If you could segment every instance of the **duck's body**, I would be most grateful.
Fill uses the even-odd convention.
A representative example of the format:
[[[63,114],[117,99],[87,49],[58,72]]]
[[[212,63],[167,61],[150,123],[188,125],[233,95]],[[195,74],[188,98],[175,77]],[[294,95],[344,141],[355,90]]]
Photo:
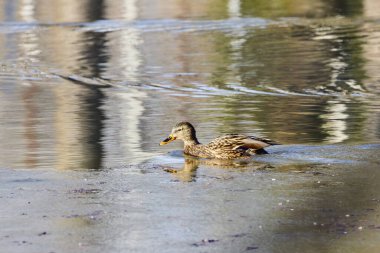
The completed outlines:
[[[240,134],[230,134],[221,136],[206,144],[199,143],[196,137],[196,133],[194,128],[189,122],[181,122],[174,127],[169,137],[160,143],[161,146],[177,139],[183,140],[184,144],[184,153],[190,155],[197,157],[205,158],[228,159],[247,157],[260,153],[261,154],[267,152],[263,148],[273,145],[279,144],[269,139],[261,138],[253,136],[248,136]]]

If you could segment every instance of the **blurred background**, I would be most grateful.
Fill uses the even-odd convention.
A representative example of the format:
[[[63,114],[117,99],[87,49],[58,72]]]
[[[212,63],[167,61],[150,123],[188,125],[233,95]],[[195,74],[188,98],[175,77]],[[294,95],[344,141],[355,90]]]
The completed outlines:
[[[42,167],[71,168],[75,167],[98,168],[148,158],[152,153],[165,152],[174,146],[158,148],[158,142],[169,133],[172,125],[181,120],[191,121],[198,130],[201,140],[207,141],[219,134],[231,132],[254,134],[272,138],[283,143],[369,143],[379,141],[380,48],[379,1],[375,0],[302,0],[248,1],[240,0],[180,1],[95,0],[87,1],[1,0],[0,5],[0,41],[1,55],[0,90],[0,167]],[[78,84],[61,78],[56,74],[76,79],[87,78]]]

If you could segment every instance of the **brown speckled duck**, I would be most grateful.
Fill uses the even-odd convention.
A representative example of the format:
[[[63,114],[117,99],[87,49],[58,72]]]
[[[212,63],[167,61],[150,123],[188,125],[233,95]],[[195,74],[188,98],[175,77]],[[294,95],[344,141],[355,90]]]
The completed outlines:
[[[268,139],[252,136],[248,136],[240,134],[229,134],[221,136],[206,144],[202,144],[197,140],[195,128],[188,122],[181,122],[174,126],[169,137],[160,143],[161,146],[177,139],[184,141],[184,153],[190,155],[197,157],[205,158],[228,159],[242,158],[251,156],[255,154],[263,154],[267,153],[263,148],[273,145],[279,145],[275,141]]]

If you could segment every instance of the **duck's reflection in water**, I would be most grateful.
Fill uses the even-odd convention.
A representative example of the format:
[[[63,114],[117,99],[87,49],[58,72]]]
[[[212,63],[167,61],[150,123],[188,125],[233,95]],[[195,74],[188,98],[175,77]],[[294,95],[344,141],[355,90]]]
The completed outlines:
[[[197,171],[200,166],[204,166],[210,168],[232,170],[264,170],[273,166],[263,163],[259,163],[251,159],[236,159],[232,160],[214,159],[208,159],[198,158],[190,156],[184,155],[185,159],[182,169],[177,168],[168,166],[164,166],[164,171],[172,174],[178,181],[185,182],[195,182],[197,178]]]

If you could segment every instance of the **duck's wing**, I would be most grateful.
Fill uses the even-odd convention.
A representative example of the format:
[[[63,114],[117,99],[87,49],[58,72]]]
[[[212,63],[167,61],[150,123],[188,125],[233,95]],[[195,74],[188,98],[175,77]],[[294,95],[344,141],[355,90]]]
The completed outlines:
[[[209,148],[214,149],[230,149],[234,150],[241,149],[253,149],[257,150],[262,149],[271,145],[275,145],[279,144],[272,140],[253,136],[248,136],[240,134],[229,134],[227,135],[221,136],[215,139],[207,145]]]
[[[249,136],[249,137],[251,140],[263,143],[267,146],[275,145],[279,145],[281,144],[273,140],[267,138],[263,138],[254,136]]]

